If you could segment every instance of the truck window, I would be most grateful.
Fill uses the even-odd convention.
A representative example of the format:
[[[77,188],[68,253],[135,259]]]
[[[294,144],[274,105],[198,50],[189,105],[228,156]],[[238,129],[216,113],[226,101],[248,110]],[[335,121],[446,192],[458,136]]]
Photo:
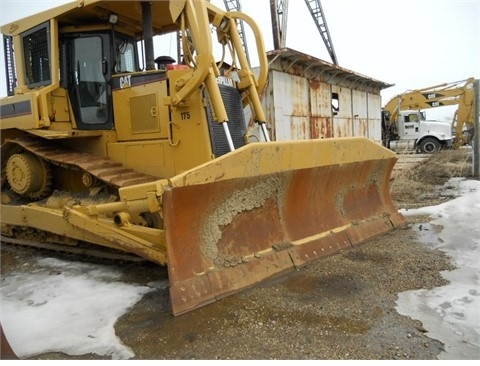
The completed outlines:
[[[409,117],[408,122],[418,122],[418,115],[416,114],[411,114],[407,117]]]

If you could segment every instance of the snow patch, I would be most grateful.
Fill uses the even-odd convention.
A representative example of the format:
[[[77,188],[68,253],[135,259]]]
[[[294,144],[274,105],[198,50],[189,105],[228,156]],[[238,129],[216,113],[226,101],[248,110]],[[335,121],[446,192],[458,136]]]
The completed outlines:
[[[456,269],[442,272],[442,276],[450,282],[448,285],[431,289],[422,289],[400,293],[397,303],[397,311],[401,314],[420,320],[428,331],[428,336],[440,340],[445,346],[445,351],[438,355],[440,359],[450,360],[459,359],[465,360],[469,359],[474,360],[480,358],[480,201],[480,181],[460,179],[456,178],[447,182],[446,187],[457,193],[457,198],[439,205],[400,211],[404,216],[415,215],[430,215],[433,219],[424,230],[419,230],[418,238],[423,243],[433,248],[441,250],[451,257]]]
[[[22,359],[49,352],[62,352],[69,355],[79,355],[94,353],[103,356],[109,356],[113,359],[128,359],[134,356],[133,351],[122,343],[115,334],[114,323],[131,307],[141,299],[143,295],[152,290],[148,287],[126,284],[119,281],[121,273],[105,266],[65,261],[50,258],[37,261],[42,268],[34,273],[17,272],[3,278],[1,290],[1,322],[13,350]]]

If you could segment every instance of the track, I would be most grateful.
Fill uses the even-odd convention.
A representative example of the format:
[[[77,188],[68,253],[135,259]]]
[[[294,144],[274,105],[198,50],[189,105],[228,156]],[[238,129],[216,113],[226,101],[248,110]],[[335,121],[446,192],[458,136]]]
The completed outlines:
[[[138,256],[120,252],[110,251],[106,249],[98,249],[102,247],[97,246],[93,247],[88,244],[79,244],[78,246],[74,246],[50,242],[45,242],[41,243],[37,241],[25,239],[18,239],[1,235],[0,238],[2,245],[7,244],[17,245],[36,248],[53,252],[60,253],[75,254],[84,257],[89,257],[112,260],[115,261],[142,262],[146,262],[146,260]]]
[[[23,149],[35,155],[54,166],[69,170],[82,171],[84,184],[86,178],[92,187],[105,184],[114,189],[154,181],[158,179],[157,177],[138,172],[126,167],[110,158],[82,152],[78,152],[60,146],[57,141],[52,142],[48,140],[32,137],[22,137],[8,140],[2,146],[2,157],[8,156],[10,151],[17,152]],[[141,257],[122,252],[94,246],[81,242],[72,242],[62,243],[61,238],[51,238],[48,233],[37,231],[38,235],[20,237],[18,233],[11,236],[1,235],[1,242],[11,244],[39,248],[51,251],[119,261],[146,261]]]
[[[51,163],[57,165],[69,168],[76,168],[88,173],[93,177],[103,182],[118,188],[138,184],[150,182],[159,179],[156,177],[141,173],[125,167],[120,163],[114,161],[110,158],[87,153],[83,153],[61,148],[58,143],[54,144],[47,140],[30,137],[22,137],[17,139],[9,140],[5,144],[7,148],[17,145]]]

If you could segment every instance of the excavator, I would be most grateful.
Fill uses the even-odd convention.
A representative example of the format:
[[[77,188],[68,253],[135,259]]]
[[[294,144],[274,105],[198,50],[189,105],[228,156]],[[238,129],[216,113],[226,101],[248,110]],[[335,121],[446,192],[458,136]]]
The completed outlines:
[[[172,315],[183,314],[279,275],[285,274],[317,259],[361,243],[405,225],[405,219],[392,204],[389,187],[390,174],[397,159],[394,152],[364,137],[295,141],[270,142],[269,129],[259,96],[267,83],[268,68],[262,35],[255,21],[244,12],[223,10],[204,0],[122,1],[77,0],[1,26],[5,48],[7,96],[1,99],[1,240],[6,243],[113,258],[139,258],[167,267]],[[153,44],[156,36],[181,33],[183,57],[178,61],[167,55],[155,56]],[[254,33],[260,71],[254,74],[246,56],[236,26],[241,19]],[[264,135],[260,142],[247,134],[244,112],[249,107]]]
[[[443,148],[458,148],[471,142],[474,130],[474,91],[473,86],[475,78],[471,77],[464,80],[441,84],[416,90],[410,90],[391,98],[382,111],[382,135],[383,145],[394,150],[415,150],[422,153],[433,153]],[[425,109],[458,105],[451,123],[426,120]]]

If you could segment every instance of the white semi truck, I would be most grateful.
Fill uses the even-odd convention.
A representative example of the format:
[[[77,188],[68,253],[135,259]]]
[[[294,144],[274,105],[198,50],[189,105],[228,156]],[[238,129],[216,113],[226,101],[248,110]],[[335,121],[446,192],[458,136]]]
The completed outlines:
[[[422,89],[409,91],[394,97],[386,104],[382,111],[382,135],[383,145],[395,151],[413,151],[423,153],[433,153],[443,148],[458,147],[469,143],[473,134],[473,87],[474,77],[457,82],[447,83]],[[458,105],[452,123],[430,120],[426,119],[425,109],[451,105]]]

